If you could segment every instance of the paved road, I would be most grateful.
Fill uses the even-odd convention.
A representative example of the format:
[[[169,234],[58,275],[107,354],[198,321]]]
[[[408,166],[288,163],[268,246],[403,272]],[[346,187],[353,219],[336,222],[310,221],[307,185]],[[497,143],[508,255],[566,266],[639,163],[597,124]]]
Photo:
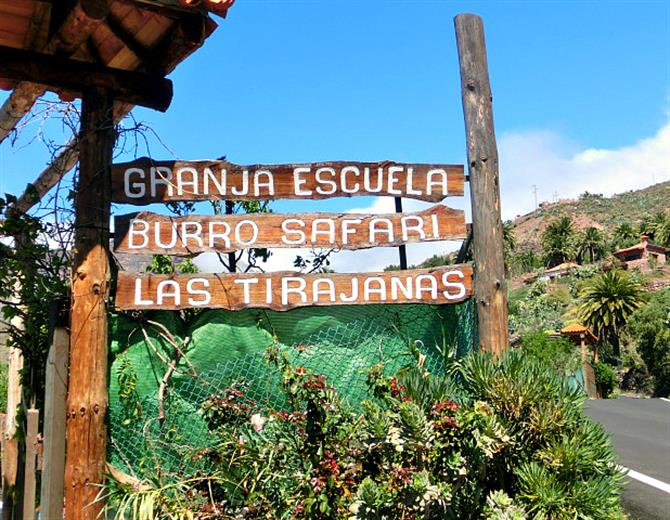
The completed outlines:
[[[586,413],[601,424],[610,432],[622,466],[662,482],[670,485],[670,402],[659,399],[643,399],[620,398],[612,400],[589,401],[586,406]],[[632,520],[665,520],[670,518],[670,494],[631,478],[623,493],[622,502]]]

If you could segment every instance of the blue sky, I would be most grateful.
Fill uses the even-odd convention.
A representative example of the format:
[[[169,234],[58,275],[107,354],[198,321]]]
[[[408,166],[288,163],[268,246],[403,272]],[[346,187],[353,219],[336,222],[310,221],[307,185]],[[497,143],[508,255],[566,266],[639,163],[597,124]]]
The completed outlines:
[[[670,131],[668,127],[668,103],[670,92],[670,1],[580,1],[490,2],[329,0],[280,1],[268,0],[238,0],[212,37],[172,75],[176,95],[167,114],[137,108],[135,117],[151,126],[170,150],[152,140],[150,150],[155,158],[204,159],[226,155],[232,162],[245,163],[392,159],[397,161],[464,163],[465,145],[453,16],[461,12],[475,12],[484,18],[494,103],[494,115],[500,153],[504,217],[508,218],[533,209],[532,185],[537,185],[539,200],[574,196],[586,190],[610,194],[670,179]],[[25,129],[18,142],[25,147],[13,150],[7,141],[0,146],[0,189],[17,193],[35,176],[49,159],[40,142],[25,145],[38,127],[36,122]],[[389,202],[360,198],[318,202],[276,202],[275,211],[346,210],[357,208],[383,212]],[[437,245],[411,247],[411,262],[441,249]],[[387,254],[360,253],[366,257],[375,268],[386,262]],[[58,131],[51,126],[48,134],[57,139]],[[463,207],[463,201],[447,204]]]

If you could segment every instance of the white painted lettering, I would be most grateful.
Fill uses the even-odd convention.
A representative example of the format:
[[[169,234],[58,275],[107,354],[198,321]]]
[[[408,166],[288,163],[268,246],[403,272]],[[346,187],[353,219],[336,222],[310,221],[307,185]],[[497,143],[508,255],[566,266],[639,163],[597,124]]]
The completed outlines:
[[[409,167],[407,170],[407,195],[421,195],[422,191],[418,189],[415,189],[413,185],[414,180],[413,176],[414,172],[413,168]]]
[[[202,232],[202,223],[195,221],[183,221],[181,224],[181,242],[184,248],[189,249],[189,239],[193,239],[198,245],[201,249],[203,247]],[[192,230],[188,231],[190,227]]]
[[[376,176],[376,184],[374,187],[372,184],[372,180],[371,178],[373,174],[370,168],[366,167],[364,170],[364,188],[366,192],[373,193],[378,193],[382,191],[383,187],[383,168],[378,168]]]
[[[226,169],[221,169],[218,181],[214,173],[211,169],[206,167],[203,174],[203,194],[208,195],[210,194],[209,188],[211,184],[215,188],[215,192],[219,195],[226,195],[227,173]]]
[[[386,284],[384,279],[380,277],[369,277],[364,280],[363,296],[365,301],[370,301],[372,300],[371,296],[374,294],[378,294],[378,298],[373,301],[386,301]],[[372,287],[373,283],[377,284],[377,287]]]
[[[199,194],[198,183],[198,173],[196,169],[192,167],[183,167],[176,172],[176,183],[177,189],[176,191],[178,196],[182,196],[185,194]],[[189,187],[191,189],[185,192],[184,187]],[[187,180],[187,175],[190,175],[190,181]]]
[[[391,278],[391,300],[395,301],[399,299],[399,292],[402,292],[403,298],[409,300],[413,299],[413,279],[410,275],[404,278],[405,283],[403,286],[403,278],[395,276]]]
[[[328,167],[324,167],[316,170],[315,177],[317,183],[316,192],[320,194],[329,195],[335,193],[337,190],[337,184],[332,180],[336,175],[335,169]],[[331,187],[327,190],[321,187],[322,183]],[[331,179],[323,178],[326,174],[331,177]]]
[[[465,285],[461,282],[451,282],[449,278],[456,277],[463,281],[464,277],[465,277],[462,271],[458,270],[453,270],[442,273],[442,283],[448,289],[443,291],[443,295],[449,300],[454,300],[463,298],[466,294],[466,290]],[[453,289],[457,289],[457,293],[453,293],[448,290],[453,288]]]
[[[400,166],[392,166],[388,168],[387,190],[389,194],[394,195],[402,195],[402,190],[394,188],[395,186],[400,180],[396,175],[404,171],[404,167]]]
[[[328,278],[322,278],[314,280],[312,289],[313,297],[314,302],[318,302],[321,295],[325,295],[330,303],[335,302],[336,298],[336,291],[334,281]],[[326,285],[325,289],[320,288],[321,285]]]
[[[283,234],[281,238],[285,244],[293,245],[297,245],[304,244],[306,240],[306,236],[305,232],[300,229],[289,229],[289,226],[294,224],[299,227],[304,229],[305,224],[302,220],[298,219],[287,219],[282,222],[281,226]],[[292,239],[286,236],[290,234],[299,236],[295,239]]]
[[[361,223],[363,221],[360,219],[347,219],[342,221],[342,243],[346,245],[349,239],[349,235],[355,234],[357,228],[349,226],[354,226]]]
[[[297,277],[283,277],[281,280],[282,305],[289,305],[289,294],[294,294],[298,295],[301,302],[306,304],[307,300],[307,296],[305,292],[306,284],[305,278]],[[294,287],[290,287],[290,284],[298,284]]]
[[[220,240],[223,244],[224,248],[228,249],[231,248],[231,243],[229,235],[231,230],[230,226],[227,222],[219,221],[210,221],[208,227],[209,247],[212,248],[219,244]],[[217,226],[222,228],[224,230],[221,232],[217,232],[216,228]]]
[[[131,249],[141,249],[147,247],[149,240],[148,233],[150,225],[147,221],[139,219],[131,219],[128,234],[128,247]],[[133,239],[137,236],[141,236],[141,242],[137,245]]]
[[[360,189],[360,184],[357,180],[351,187],[347,182],[347,174],[351,173],[353,176],[358,177],[360,176],[360,171],[358,167],[354,166],[346,166],[341,171],[340,177],[341,188],[342,192],[347,193],[357,193]]]
[[[165,303],[165,299],[172,298],[174,306],[179,306],[181,302],[180,293],[180,287],[178,282],[174,280],[164,280],[159,282],[156,289],[157,295],[157,305],[162,305]]]
[[[242,185],[239,189],[237,186],[231,186],[231,194],[239,196],[246,196],[249,192],[249,172],[246,170],[244,170],[241,175]]]
[[[160,185],[166,186],[168,196],[173,196],[173,177],[171,168],[159,166],[160,167],[151,167],[150,172],[150,179],[151,183],[150,188],[150,193],[152,197],[157,197],[157,186]]]
[[[139,306],[140,305],[151,305],[154,303],[151,299],[147,300],[142,299],[142,278],[136,278],[135,281],[134,304]]]
[[[437,300],[437,281],[435,277],[431,274],[421,274],[416,277],[415,284],[415,292],[417,301],[422,299],[422,293],[427,292],[430,294],[430,300]]]
[[[258,226],[255,221],[249,220],[241,220],[235,227],[235,238],[237,242],[241,245],[246,246],[251,246],[257,241],[258,237],[259,230]],[[244,226],[250,227],[251,233],[251,237],[247,240],[242,239],[242,230]]]
[[[390,243],[394,242],[394,233],[393,224],[391,220],[387,218],[383,217],[375,218],[370,220],[369,229],[369,236],[371,244],[377,242],[377,234],[386,234],[386,241]]]
[[[303,189],[301,186],[307,183],[307,179],[301,178],[301,174],[308,174],[312,170],[308,167],[299,167],[294,169],[293,175],[294,181],[294,191],[295,195],[302,196],[308,196],[312,195],[312,190]]]
[[[141,179],[145,179],[145,171],[140,168],[128,168],[124,173],[124,189],[125,195],[129,198],[141,198],[145,196],[146,192],[146,187],[144,182],[131,182],[131,175],[136,174]]]
[[[191,306],[200,307],[209,304],[211,300],[211,295],[208,289],[210,284],[208,280],[204,278],[192,278],[187,283],[187,291],[189,295],[188,302]],[[203,288],[201,289],[194,287],[197,284],[201,284]],[[201,299],[196,299],[192,296],[201,296]]]
[[[340,300],[345,303],[354,302],[358,299],[359,293],[359,287],[357,278],[351,278],[351,293],[348,297],[344,292],[339,293]]]
[[[175,247],[177,242],[178,236],[177,227],[177,223],[173,222],[168,222],[169,236],[169,240],[166,244],[161,241],[161,230],[165,226],[155,225],[154,228],[154,237],[156,245],[161,248],[166,249],[171,249]]]
[[[401,218],[401,223],[402,237],[403,241],[407,241],[409,237],[409,231],[415,231],[420,239],[425,239],[425,234],[423,229],[424,221],[422,217],[415,215],[407,215]],[[413,221],[417,223],[414,226],[409,224]]]
[[[273,176],[271,172],[267,170],[259,170],[255,172],[254,179],[254,192],[255,196],[261,196],[261,187],[265,188],[266,192],[264,195],[272,196],[275,192],[274,187],[274,181]],[[265,177],[265,181],[262,181],[261,177]]]
[[[448,195],[448,177],[447,172],[443,169],[437,169],[430,170],[427,174],[427,187],[426,191],[429,196],[433,193],[433,186],[437,187],[437,193],[444,196]],[[437,180],[433,177],[440,177]]]
[[[318,235],[325,235],[326,239],[329,244],[335,244],[335,224],[333,219],[327,218],[320,218],[314,220],[312,224],[312,231],[311,238],[312,242],[316,243],[318,239]],[[319,226],[325,223],[325,229],[320,231]]]
[[[243,304],[251,304],[250,291],[250,285],[259,283],[259,278],[244,278],[242,279],[235,279],[233,283],[243,286]]]

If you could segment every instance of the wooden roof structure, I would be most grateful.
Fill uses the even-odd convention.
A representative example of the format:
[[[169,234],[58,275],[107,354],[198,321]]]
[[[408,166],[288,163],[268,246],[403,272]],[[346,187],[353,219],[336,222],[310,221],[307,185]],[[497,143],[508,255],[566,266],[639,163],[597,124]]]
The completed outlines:
[[[584,339],[587,344],[593,344],[597,342],[597,338],[593,332],[587,327],[581,324],[577,323],[573,323],[564,327],[560,331],[561,334],[569,337],[575,340]]]
[[[100,0],[0,0],[0,88],[13,90],[0,109],[0,143],[6,139],[32,107],[36,100],[48,90],[55,91],[66,101],[80,94],[59,76],[59,63],[78,64],[84,75],[101,73],[99,81],[116,85],[130,84],[127,97],[120,95],[115,105],[115,121],[122,119],[134,106],[133,92],[157,85],[163,90],[162,99],[157,100],[152,108],[166,109],[172,96],[171,83],[163,78],[200,46],[218,25],[209,15],[209,10],[223,17],[234,0]],[[41,198],[68,171],[78,162],[77,142],[72,141],[65,146],[59,156],[41,173],[33,184]],[[14,211],[27,212],[36,201],[23,195],[14,206]],[[24,78],[53,78],[49,86],[28,80],[16,81],[16,76]],[[32,61],[32,68],[25,66]]]

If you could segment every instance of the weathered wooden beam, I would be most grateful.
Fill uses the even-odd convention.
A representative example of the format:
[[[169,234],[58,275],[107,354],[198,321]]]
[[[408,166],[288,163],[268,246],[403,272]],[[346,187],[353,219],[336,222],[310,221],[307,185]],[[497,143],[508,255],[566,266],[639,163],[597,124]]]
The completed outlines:
[[[25,458],[25,479],[23,499],[23,520],[34,520],[36,511],[36,501],[37,479],[36,471],[37,455],[39,416],[39,409],[31,408],[26,411],[26,432],[25,443],[26,447]]]
[[[167,74],[176,68],[181,61],[200,47],[217,26],[210,18],[189,16],[179,22],[168,38],[165,38],[166,44],[160,47],[161,55],[156,55],[157,69]],[[57,184],[63,176],[67,173],[77,164],[79,157],[78,143],[74,138],[64,146],[56,158],[42,171],[33,184],[34,188],[23,193],[18,199],[17,203],[11,207],[10,211],[27,212],[45,196],[51,188]],[[117,123],[127,115],[132,109],[133,105],[126,103],[115,103],[114,122]]]
[[[43,469],[41,479],[40,506],[41,517],[45,519],[54,518],[62,518],[64,491],[65,448],[66,430],[66,407],[68,372],[67,373],[70,336],[67,328],[67,317],[62,315],[62,320],[54,319],[52,339],[47,360],[45,384]]]
[[[109,2],[105,0],[78,0],[75,4],[54,36],[42,51],[46,54],[58,53],[64,56],[73,54],[105,18],[109,11]],[[27,82],[20,82],[13,91],[0,109],[0,142],[2,142],[31,108],[38,97],[45,93],[45,85]]]
[[[129,163],[115,164],[113,168],[112,202],[140,205],[156,202],[210,200],[318,199],[372,195],[402,196],[436,203],[448,196],[461,196],[464,191],[463,165],[398,163],[390,161],[374,162],[352,162],[338,161],[298,164],[254,165],[238,165],[224,160],[204,161],[154,161],[148,158],[142,158]]]
[[[109,264],[110,170],[115,139],[112,93],[101,89],[86,91],[82,104],[80,146],[80,167],[75,204],[75,232],[70,329],[71,333],[69,389],[67,403],[67,451],[65,481],[66,520],[93,520],[99,517],[104,503],[94,501],[104,480],[106,448],[106,418],[108,410],[107,379],[108,374],[107,313],[106,303],[108,298],[110,270]]]
[[[172,82],[159,75],[111,68],[92,63],[23,50],[0,46],[0,77],[43,84],[48,86],[66,90],[80,95],[88,88],[103,88],[114,92],[115,97],[126,102],[162,111],[169,107],[172,97]]]
[[[498,155],[494,132],[491,90],[489,80],[483,25],[481,18],[471,14],[462,14],[455,17],[455,25],[460,65],[462,96],[465,123],[472,209],[473,251],[475,266],[475,280],[474,297],[476,301],[478,318],[478,336],[480,349],[499,354],[508,348],[508,324],[499,187],[499,172]]]
[[[23,356],[20,350],[16,348],[9,348],[7,352],[8,373],[7,388],[7,398],[5,422],[2,434],[2,516],[3,520],[11,520],[15,503],[14,499],[15,495],[13,492],[18,480],[19,458],[19,441],[16,437],[18,409],[21,401],[21,378],[20,374],[24,363]],[[23,328],[23,320],[19,317],[15,317],[12,321],[12,325],[19,328]]]
[[[206,252],[218,252],[225,253],[251,248],[294,248],[299,247],[341,249],[361,249],[375,247],[389,247],[410,243],[464,239],[466,231],[464,211],[449,208],[443,205],[437,205],[421,212],[394,214],[341,214],[319,213],[293,214],[243,214],[220,216],[197,216],[173,217],[147,212],[115,217],[114,248],[115,252],[146,254],[167,254],[177,256],[191,256]]]
[[[374,273],[320,274],[305,274],[287,272],[271,273],[180,275],[156,275],[119,272],[116,290],[116,308],[120,310],[205,308],[219,308],[233,310],[248,308],[268,308],[281,311],[299,307],[316,306],[405,303],[444,304],[455,303],[468,299],[472,292],[472,268],[467,265],[450,265],[431,269]]]
[[[27,190],[17,199],[16,203],[9,207],[7,213],[25,213],[30,209],[54,186],[59,182],[63,175],[73,168],[77,164],[79,156],[78,145],[75,139],[64,146],[61,151],[47,167],[41,173],[32,185],[34,189]]]

